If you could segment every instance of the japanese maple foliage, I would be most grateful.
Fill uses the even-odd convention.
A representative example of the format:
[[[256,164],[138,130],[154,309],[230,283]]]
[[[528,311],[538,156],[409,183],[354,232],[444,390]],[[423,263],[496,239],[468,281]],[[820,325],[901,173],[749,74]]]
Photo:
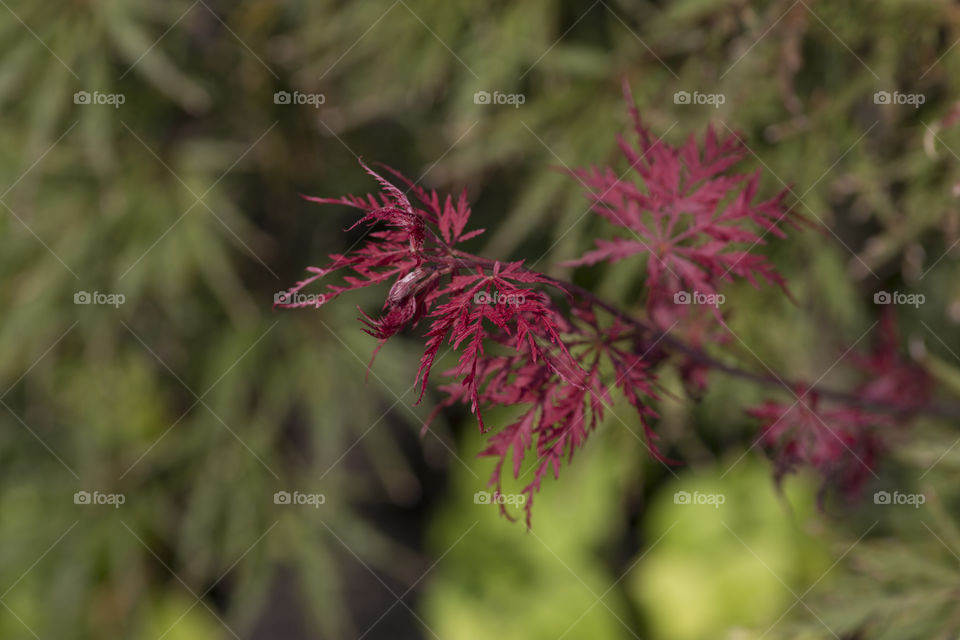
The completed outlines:
[[[891,313],[885,313],[881,320],[881,326],[873,347],[867,354],[855,353],[850,355],[854,365],[864,375],[864,382],[856,388],[848,402],[832,408],[822,408],[818,392],[801,389],[796,393],[796,401],[785,404],[768,402],[748,410],[748,414],[760,420],[762,424],[759,442],[765,446],[775,461],[777,479],[801,466],[813,467],[828,481],[823,487],[837,487],[850,497],[856,497],[866,480],[874,473],[873,468],[884,447],[884,434],[903,423],[903,418],[927,403],[931,394],[933,379],[920,367],[900,355],[895,319]]]
[[[844,406],[825,410],[820,407],[819,397],[815,392],[807,395],[801,392],[797,401],[785,404],[770,402],[748,410],[748,414],[760,420],[762,424],[760,441],[771,453],[776,465],[775,475],[778,481],[786,474],[796,470],[800,466],[808,466],[818,470],[828,482],[824,487],[837,487],[852,496],[856,495],[873,469],[881,445],[876,430],[873,416],[857,408]]]
[[[443,372],[439,390],[445,395],[431,415],[458,402],[468,406],[489,441],[479,455],[495,459],[489,485],[500,495],[505,467],[523,486],[528,526],[534,497],[547,473],[555,477],[603,420],[618,395],[633,409],[631,422],[617,416],[661,462],[672,463],[656,446],[657,368],[675,364],[694,395],[707,387],[711,369],[739,373],[706,354],[707,344],[723,343],[725,325],[720,310],[673,303],[678,291],[716,294],[725,281],[741,278],[756,286],[766,282],[785,289],[786,282],[766,257],[754,250],[770,236],[784,237],[783,222],[791,217],[782,192],[768,199],[757,198],[759,174],[729,173],[747,152],[737,135],[720,138],[711,127],[700,145],[693,137],[678,148],[659,140],[644,126],[625,87],[638,146],[619,141],[630,170],[621,176],[606,167],[573,172],[587,188],[593,211],[628,235],[595,242],[596,248],[568,265],[612,263],[639,255],[646,256],[644,283],[646,317],[639,317],[606,303],[589,291],[524,267],[523,262],[503,262],[469,254],[459,246],[484,230],[468,230],[471,210],[464,191],[456,199],[425,191],[391,169],[386,169],[402,188],[360,162],[381,187],[380,195],[306,199],[317,203],[346,205],[361,212],[357,224],[372,227],[356,248],[330,256],[331,262],[290,288],[279,307],[318,307],[352,290],[391,283],[379,314],[359,313],[365,331],[382,343],[398,333],[426,324],[424,351],[415,378],[422,402],[436,362],[450,351],[457,353],[456,365]],[[854,405],[822,409],[815,389],[795,404],[768,403],[749,411],[762,422],[761,440],[776,458],[779,474],[805,463],[846,489],[858,486],[880,450],[876,415]],[[914,373],[893,355],[895,335],[858,362],[874,378],[851,396],[852,401],[887,403]],[[482,416],[489,407],[515,407],[516,419],[504,426],[487,424]],[[307,302],[293,295],[333,274],[340,278],[326,284],[324,294]]]
[[[572,266],[618,261],[637,255],[646,255],[646,296],[651,307],[669,301],[679,291],[715,294],[721,281],[739,275],[755,285],[762,281],[784,286],[785,281],[765,257],[752,251],[769,234],[784,238],[780,225],[790,214],[783,206],[786,190],[766,200],[756,200],[760,174],[728,174],[749,152],[734,133],[720,139],[710,125],[702,145],[692,136],[678,148],[656,138],[642,122],[626,84],[625,91],[638,143],[636,148],[620,135],[617,143],[629,163],[628,171],[620,176],[609,166],[572,171],[588,191],[594,212],[628,233],[624,237],[594,240],[597,248],[565,264]],[[633,174],[640,180],[624,179]]]

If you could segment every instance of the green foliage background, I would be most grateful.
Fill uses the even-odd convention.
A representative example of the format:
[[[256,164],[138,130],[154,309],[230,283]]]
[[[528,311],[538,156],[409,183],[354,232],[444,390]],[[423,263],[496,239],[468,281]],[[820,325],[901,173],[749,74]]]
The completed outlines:
[[[580,254],[604,228],[589,216],[578,184],[553,169],[609,162],[622,171],[613,140],[628,125],[619,83],[627,77],[645,118],[657,133],[676,143],[713,125],[743,132],[767,194],[790,184],[798,211],[823,224],[769,248],[798,301],[793,305],[771,290],[732,289],[734,342],[724,352],[752,370],[771,369],[840,387],[849,382],[834,362],[877,319],[874,290],[923,292],[928,303],[898,314],[912,353],[938,377],[946,396],[959,390],[960,267],[957,262],[960,131],[941,125],[958,101],[960,9],[948,0],[626,2],[411,0],[358,2],[5,0],[0,8],[0,304],[0,604],[0,637],[7,638],[512,638],[955,638],[959,630],[956,425],[928,420],[891,436],[895,447],[862,503],[815,506],[815,481],[801,476],[777,494],[742,408],[767,392],[718,377],[702,402],[666,399],[659,431],[687,464],[672,472],[651,461],[633,435],[630,412],[616,409],[585,450],[539,498],[532,533],[472,501],[490,472],[469,416],[454,414],[421,440],[416,435],[431,402],[414,407],[415,342],[389,344],[364,382],[372,342],[359,328],[350,301],[373,310],[381,292],[361,293],[321,311],[273,312],[273,295],[359,236],[344,233],[350,212],[306,204],[297,194],[334,195],[373,189],[355,157],[386,162],[429,187],[470,190],[477,224],[489,229],[477,249],[495,258],[523,258],[554,274],[570,275],[550,265]],[[632,306],[637,264],[581,275],[606,298]],[[925,493],[922,508],[874,506],[868,496],[878,489]],[[671,500],[677,490],[725,494],[724,506],[684,509]],[[274,505],[274,492],[324,493],[319,509]],[[125,494],[120,508],[73,504],[76,491]],[[274,104],[280,90],[324,94],[321,107]],[[522,107],[475,104],[480,90],[524,94]],[[875,104],[876,91],[922,93],[921,107]],[[74,104],[77,91],[124,94],[121,107]],[[724,94],[720,107],[674,104],[676,91]],[[73,304],[79,291],[123,294],[120,307]]]

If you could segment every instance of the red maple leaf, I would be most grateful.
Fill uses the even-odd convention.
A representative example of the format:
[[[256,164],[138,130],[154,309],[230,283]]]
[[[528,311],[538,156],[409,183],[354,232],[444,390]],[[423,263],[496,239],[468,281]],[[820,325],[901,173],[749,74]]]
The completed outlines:
[[[427,322],[422,357],[414,378],[422,402],[444,345],[456,355],[456,363],[444,372],[438,389],[446,395],[430,415],[459,402],[468,407],[488,441],[480,456],[495,459],[489,483],[501,497],[505,470],[522,484],[528,526],[534,497],[549,472],[556,476],[611,411],[617,393],[631,406],[631,416],[644,435],[636,435],[660,462],[672,463],[657,446],[655,403],[659,395],[657,367],[676,365],[693,396],[705,389],[709,368],[738,371],[706,354],[707,343],[717,343],[718,309],[671,303],[670,296],[682,290],[715,295],[724,281],[739,277],[757,286],[763,281],[785,287],[785,282],[766,257],[753,251],[770,234],[783,237],[782,223],[791,213],[783,207],[784,191],[766,201],[757,198],[759,174],[729,174],[748,152],[736,135],[719,138],[711,127],[700,145],[692,137],[678,148],[656,139],[642,123],[625,86],[639,147],[618,141],[638,180],[624,180],[607,167],[573,172],[590,188],[594,211],[627,234],[610,240],[597,239],[596,248],[568,265],[614,262],[636,255],[647,255],[645,283],[647,319],[639,319],[601,300],[590,291],[531,270],[521,262],[501,262],[467,253],[460,245],[484,230],[467,230],[471,214],[465,191],[455,198],[423,190],[392,169],[386,169],[406,187],[405,191],[363,164],[380,185],[380,196],[308,199],[317,203],[349,205],[363,213],[356,223],[372,227],[356,249],[331,256],[331,264],[317,269],[280,297],[279,307],[319,306],[355,289],[390,283],[380,314],[360,313],[364,329],[382,344],[397,333]],[[830,394],[835,406],[822,409],[818,392],[811,391],[792,404],[768,402],[748,412],[762,422],[761,441],[777,462],[777,478],[801,465],[811,466],[848,492],[856,492],[871,469],[882,446],[877,427],[889,424],[878,408],[908,411],[924,403],[930,392],[930,378],[899,357],[893,325],[888,323],[875,350],[854,360],[871,379],[847,396]],[[516,419],[502,427],[487,425],[482,415],[491,407],[515,407]],[[316,300],[301,301],[293,295],[335,273],[342,276]],[[685,335],[683,341],[668,335],[675,330]],[[742,371],[744,378],[756,380],[761,376]],[[496,501],[504,514],[511,517],[503,502]]]
[[[693,136],[677,148],[655,137],[642,122],[627,85],[623,85],[639,144],[638,148],[618,136],[619,145],[638,181],[619,176],[610,167],[573,170],[587,189],[593,211],[617,227],[629,232],[622,237],[595,240],[596,249],[564,264],[570,266],[619,261],[635,255],[646,255],[646,292],[651,306],[668,300],[677,291],[716,293],[720,280],[741,276],[756,286],[763,280],[785,288],[785,282],[767,258],[751,250],[765,243],[765,235],[784,236],[779,224],[790,215],[783,205],[787,189],[767,200],[756,201],[759,174],[726,174],[749,153],[736,134],[719,138],[711,125],[701,146]]]

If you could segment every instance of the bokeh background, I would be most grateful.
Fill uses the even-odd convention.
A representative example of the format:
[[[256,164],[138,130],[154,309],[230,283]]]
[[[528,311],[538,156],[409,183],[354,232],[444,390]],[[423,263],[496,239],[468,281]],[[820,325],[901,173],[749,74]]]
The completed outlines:
[[[605,228],[586,213],[581,187],[556,169],[605,162],[622,169],[613,138],[629,126],[619,84],[626,77],[652,130],[676,143],[713,125],[740,131],[752,150],[743,170],[764,169],[763,193],[791,186],[791,203],[817,227],[769,247],[798,301],[791,303],[774,290],[731,289],[731,326],[744,341],[725,350],[748,369],[772,369],[842,387],[848,380],[837,363],[847,345],[871,339],[877,289],[924,294],[925,305],[896,308],[907,350],[936,376],[943,395],[960,392],[960,264],[957,260],[960,132],[955,128],[960,70],[960,6],[949,0],[644,1],[288,0],[2,0],[0,5],[0,426],[0,637],[56,639],[570,638],[956,638],[960,632],[957,425],[928,419],[890,435],[891,450],[859,502],[818,501],[815,478],[792,476],[779,493],[743,408],[766,397],[748,384],[716,377],[704,399],[692,402],[668,373],[659,433],[684,464],[671,470],[652,461],[630,432],[633,416],[609,417],[570,467],[539,496],[531,532],[474,501],[493,465],[475,458],[483,444],[468,414],[447,412],[423,439],[419,429],[436,396],[415,407],[416,336],[394,341],[382,351],[368,380],[364,369],[375,342],[360,330],[352,303],[373,311],[385,292],[365,291],[318,311],[274,311],[273,296],[359,237],[351,211],[305,203],[298,194],[334,196],[374,189],[356,159],[386,162],[426,187],[469,192],[476,224],[489,230],[474,246],[490,257],[539,259],[538,268],[569,278],[556,264],[582,253]],[[638,263],[591,274],[598,293],[631,308]],[[869,498],[878,489],[924,495],[922,507],[879,505]],[[676,504],[674,494],[683,490],[725,495],[722,506]],[[677,91],[724,95],[720,106],[676,103]],[[478,91],[523,95],[523,105],[476,103]],[[281,491],[323,496],[323,505],[276,504]],[[923,95],[923,104],[884,104],[875,93]],[[274,99],[282,92],[317,97],[298,105]],[[84,504],[81,492],[123,504]]]

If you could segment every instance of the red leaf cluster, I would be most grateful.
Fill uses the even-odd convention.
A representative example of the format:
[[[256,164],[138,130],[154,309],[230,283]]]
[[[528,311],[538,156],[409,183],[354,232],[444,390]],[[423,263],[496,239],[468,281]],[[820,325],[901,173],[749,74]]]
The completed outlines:
[[[439,388],[448,395],[440,406],[461,402],[475,415],[481,432],[486,432],[483,409],[493,406],[519,406],[520,418],[491,436],[488,446],[480,455],[497,458],[490,484],[502,491],[501,474],[505,460],[512,459],[511,470],[516,479],[532,474],[523,490],[528,520],[534,496],[549,470],[556,476],[563,462],[581,447],[613,401],[611,393],[619,390],[637,413],[648,447],[661,459],[649,421],[656,415],[647,402],[655,397],[655,380],[648,362],[634,350],[640,342],[634,331],[618,321],[603,325],[589,302],[575,299],[559,283],[516,262],[494,262],[460,251],[457,245],[481,232],[465,232],[471,213],[465,197],[444,200],[407,182],[415,204],[396,186],[364,165],[384,189],[381,197],[308,198],[317,203],[350,205],[364,213],[357,224],[385,226],[370,232],[361,246],[344,254],[333,254],[329,266],[311,269],[312,274],[287,292],[288,300],[305,287],[335,272],[343,272],[341,283],[329,283],[320,302],[279,304],[283,307],[319,306],[346,292],[392,281],[380,314],[376,317],[360,311],[365,330],[382,343],[400,331],[427,321],[425,348],[416,377],[422,399],[443,347],[458,354],[457,364],[443,374],[450,381]],[[522,467],[531,448],[537,454],[526,473]],[[614,380],[605,380],[601,372],[607,364],[614,373]],[[553,300],[543,289],[554,288],[560,300]]]
[[[748,414],[762,422],[760,441],[768,450],[776,463],[777,479],[801,466],[808,466],[818,471],[824,479],[824,487],[836,487],[849,497],[856,497],[870,475],[884,446],[886,433],[902,424],[912,412],[926,404],[931,395],[932,379],[921,367],[904,359],[899,352],[898,335],[893,315],[887,312],[882,318],[879,336],[869,354],[851,354],[854,364],[864,375],[865,381],[855,389],[852,400],[830,409],[821,408],[820,396],[814,391],[799,390],[796,401],[790,404],[766,403],[748,410]]]
[[[677,300],[679,292],[716,295],[725,281],[741,278],[756,286],[766,282],[786,289],[786,283],[766,256],[754,250],[770,235],[783,237],[782,222],[789,217],[782,192],[767,200],[757,198],[759,174],[730,174],[748,152],[736,134],[720,138],[711,127],[701,145],[693,137],[677,148],[657,138],[644,126],[625,87],[639,146],[618,140],[634,176],[628,180],[606,167],[573,171],[588,189],[593,211],[625,233],[613,239],[596,239],[596,248],[568,265],[614,262],[636,255],[647,256],[640,308],[646,308],[647,319],[640,319],[604,302],[589,291],[529,269],[522,263],[491,260],[465,252],[460,245],[484,230],[467,231],[471,211],[464,192],[456,199],[425,191],[389,168],[404,190],[360,162],[381,187],[379,196],[307,199],[317,203],[347,205],[361,211],[357,225],[371,226],[356,248],[330,256],[331,261],[289,290],[285,299],[328,276],[341,275],[317,301],[277,304],[281,307],[320,306],[346,292],[391,282],[379,315],[360,311],[365,331],[382,343],[398,333],[427,323],[424,350],[415,379],[423,400],[434,366],[453,351],[457,361],[443,373],[444,383],[437,387],[446,395],[433,412],[455,404],[466,405],[489,440],[480,455],[496,460],[489,485],[502,493],[504,466],[522,486],[528,526],[534,497],[548,472],[556,476],[620,398],[632,409],[628,421],[616,416],[660,462],[670,462],[656,446],[654,402],[658,401],[657,366],[675,364],[694,397],[706,388],[710,368],[731,369],[705,354],[708,347],[723,343],[723,317],[718,308],[700,308]],[[891,423],[872,404],[910,409],[926,401],[930,381],[898,357],[893,325],[887,324],[874,352],[854,358],[869,378],[852,396],[852,402],[824,409],[815,389],[793,404],[766,403],[748,412],[762,422],[761,440],[777,461],[777,477],[801,465],[813,466],[844,490],[857,490],[881,448],[878,429]],[[501,429],[490,429],[482,416],[491,407],[512,407],[516,418]],[[669,334],[677,327],[683,342]]]
[[[765,235],[785,236],[779,225],[785,219],[793,221],[783,206],[786,190],[767,200],[756,200],[760,174],[728,174],[749,152],[736,133],[720,138],[710,125],[702,145],[692,136],[678,148],[656,138],[642,122],[626,84],[624,88],[638,142],[635,147],[620,135],[618,144],[630,167],[622,176],[609,167],[594,167],[572,171],[587,189],[593,212],[627,232],[623,237],[595,240],[595,249],[565,264],[572,266],[614,262],[638,255],[646,255],[647,300],[650,307],[672,303],[672,296],[680,291],[716,294],[721,281],[738,275],[757,286],[762,280],[785,288],[785,282],[767,258],[752,250],[765,243]]]

